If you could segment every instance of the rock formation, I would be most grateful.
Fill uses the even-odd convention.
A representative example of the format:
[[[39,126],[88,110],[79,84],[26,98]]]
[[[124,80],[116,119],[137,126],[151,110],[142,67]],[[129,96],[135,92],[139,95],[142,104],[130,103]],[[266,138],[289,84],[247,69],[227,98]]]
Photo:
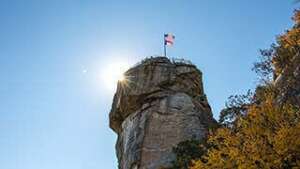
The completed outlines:
[[[203,89],[202,78],[202,73],[191,63],[183,60],[171,61],[165,57],[154,57],[146,59],[126,72],[126,80],[118,83],[117,90],[113,102],[111,111],[109,115],[110,119],[110,126],[118,135],[116,146],[117,155],[119,163],[119,169],[157,169],[162,166],[168,166],[175,157],[172,151],[172,147],[176,146],[179,142],[190,139],[202,139],[207,135],[208,129],[211,125],[215,124],[215,120],[213,119],[210,107]]]

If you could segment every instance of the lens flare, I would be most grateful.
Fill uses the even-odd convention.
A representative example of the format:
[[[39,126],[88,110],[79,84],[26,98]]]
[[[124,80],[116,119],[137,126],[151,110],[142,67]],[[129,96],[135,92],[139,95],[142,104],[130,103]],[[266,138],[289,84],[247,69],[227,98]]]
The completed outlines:
[[[115,89],[117,85],[118,81],[121,82],[125,82],[126,80],[125,74],[124,76],[125,71],[129,69],[129,65],[127,62],[121,61],[117,61],[119,62],[113,62],[108,64],[103,68],[102,75],[102,81],[105,85],[107,88],[111,89]]]

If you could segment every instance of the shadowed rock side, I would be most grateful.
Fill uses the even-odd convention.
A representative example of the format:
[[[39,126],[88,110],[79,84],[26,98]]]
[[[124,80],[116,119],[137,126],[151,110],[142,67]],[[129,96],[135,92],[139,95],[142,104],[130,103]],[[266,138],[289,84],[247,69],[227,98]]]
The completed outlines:
[[[179,142],[193,138],[200,139],[206,136],[209,126],[214,124],[215,121],[212,116],[211,110],[203,90],[202,79],[202,73],[192,64],[181,62],[172,62],[164,56],[147,59],[140,64],[128,70],[125,74],[127,78],[126,82],[119,82],[110,114],[110,127],[118,134],[118,138],[116,146],[117,155],[120,169],[156,169],[162,166],[168,166],[175,157],[172,151],[172,147],[178,144]]]

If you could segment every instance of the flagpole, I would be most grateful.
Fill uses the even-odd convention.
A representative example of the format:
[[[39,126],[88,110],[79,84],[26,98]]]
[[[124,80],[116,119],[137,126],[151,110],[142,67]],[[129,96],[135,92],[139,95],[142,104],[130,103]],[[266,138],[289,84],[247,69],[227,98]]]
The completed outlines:
[[[164,45],[164,56],[167,57],[166,52],[166,47],[165,34],[164,35],[164,41],[163,39]]]
[[[164,42],[164,56],[167,57],[166,52],[166,44]]]

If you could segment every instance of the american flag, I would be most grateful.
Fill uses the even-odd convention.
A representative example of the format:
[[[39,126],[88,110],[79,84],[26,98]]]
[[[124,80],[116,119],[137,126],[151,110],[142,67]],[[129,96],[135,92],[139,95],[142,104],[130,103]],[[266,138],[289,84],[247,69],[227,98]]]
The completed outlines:
[[[164,44],[170,46],[172,46],[174,42],[175,36],[172,34],[165,34],[164,37]]]

